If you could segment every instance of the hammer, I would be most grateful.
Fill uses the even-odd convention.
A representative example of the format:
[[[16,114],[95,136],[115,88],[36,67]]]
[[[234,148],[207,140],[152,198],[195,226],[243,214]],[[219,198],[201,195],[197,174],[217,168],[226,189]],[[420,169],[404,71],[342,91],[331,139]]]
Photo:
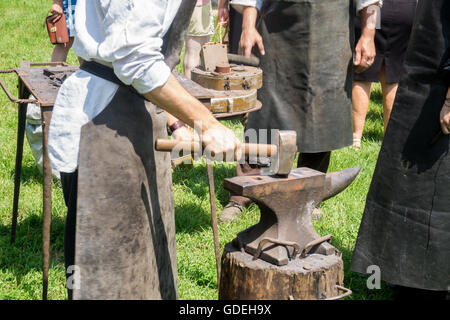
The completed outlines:
[[[285,176],[290,173],[297,151],[296,140],[296,132],[289,130],[278,130],[275,135],[275,144],[255,144],[245,143],[241,145],[243,149],[243,154],[247,156],[264,156],[271,157],[271,164],[269,170],[271,174]],[[170,152],[173,150],[181,150],[189,152],[193,154],[202,149],[199,143],[190,141],[181,141],[166,139],[157,139],[155,145],[155,150],[160,151]],[[235,158],[233,160],[235,161],[240,160]]]

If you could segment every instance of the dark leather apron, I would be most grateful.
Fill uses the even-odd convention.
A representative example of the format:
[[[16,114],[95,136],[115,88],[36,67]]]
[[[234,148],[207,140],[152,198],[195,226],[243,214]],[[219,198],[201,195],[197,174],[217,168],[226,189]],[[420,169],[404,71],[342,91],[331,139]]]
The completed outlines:
[[[170,154],[154,151],[154,139],[167,137],[166,116],[164,112],[126,87],[121,85],[112,101],[98,116],[83,127],[81,133],[78,173],[78,190],[75,255],[75,265],[80,269],[80,288],[74,290],[73,299],[177,299],[177,274],[174,215],[171,181]]]
[[[393,110],[380,153],[367,199],[364,215],[361,224],[351,266],[352,270],[366,274],[368,265],[379,265],[382,279],[391,283],[403,286],[432,290],[449,290],[450,286],[450,158],[449,154],[450,136],[442,136],[432,145],[433,139],[440,130],[439,117],[445,98],[449,83],[444,83],[439,76],[441,64],[450,41],[450,2],[443,0],[419,1],[416,17]]]
[[[354,42],[354,33],[353,22],[355,13],[352,0],[293,0],[291,1],[270,1],[268,8],[260,10],[264,16],[258,28],[264,43],[266,56],[259,56],[259,50],[255,48],[254,53],[260,57],[260,66],[264,72],[262,88],[258,92],[258,98],[263,104],[262,110],[249,114],[247,129],[268,129],[267,139],[261,142],[270,142],[270,129],[293,130],[297,132],[299,153],[312,153],[329,151],[351,145],[352,141],[351,102],[352,68],[352,50]]]
[[[121,85],[112,101],[98,116],[83,127],[81,133],[78,174],[78,190],[75,255],[75,264],[80,270],[80,288],[73,291],[73,299],[178,299],[175,230],[170,153],[155,152],[154,147],[156,138],[167,138],[166,116],[163,110],[148,102],[131,87],[123,85],[110,68],[93,63],[88,63],[80,68],[98,76]],[[179,61],[185,34],[196,0],[183,0],[173,23],[164,38],[162,51],[165,55],[165,61],[172,70]]]

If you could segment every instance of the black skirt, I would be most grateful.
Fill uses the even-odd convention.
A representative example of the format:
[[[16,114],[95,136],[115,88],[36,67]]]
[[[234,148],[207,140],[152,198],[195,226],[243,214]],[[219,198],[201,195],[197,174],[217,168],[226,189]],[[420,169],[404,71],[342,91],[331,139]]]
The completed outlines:
[[[393,109],[383,142],[369,191],[350,269],[365,274],[370,266],[376,265],[380,268],[382,280],[401,286],[440,291],[449,290],[450,284],[450,135],[442,136],[435,141],[436,134],[441,131],[439,117],[450,83],[443,77],[442,64],[449,59],[450,29],[450,2],[446,0],[421,0],[418,5],[416,19],[412,33]]]
[[[398,83],[400,78],[404,59],[413,23],[417,1],[415,0],[384,0],[381,12],[381,29],[377,29],[375,37],[376,57],[372,66],[364,72],[360,73],[354,73],[354,81],[378,82],[383,64],[385,64],[386,83]],[[361,35],[361,21],[359,15],[356,19],[355,28],[356,39],[358,40]]]

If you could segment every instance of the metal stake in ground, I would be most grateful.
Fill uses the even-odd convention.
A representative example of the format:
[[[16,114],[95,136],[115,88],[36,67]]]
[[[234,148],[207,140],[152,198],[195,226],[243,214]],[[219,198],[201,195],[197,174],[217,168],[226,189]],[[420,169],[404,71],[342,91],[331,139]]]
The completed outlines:
[[[217,273],[217,281],[218,289],[220,286],[220,274],[221,270],[220,265],[220,244],[218,232],[218,228],[216,211],[215,196],[215,189],[214,184],[213,167],[212,162],[205,156],[209,188],[210,197],[211,217],[211,224],[213,233],[213,237],[215,253]]]

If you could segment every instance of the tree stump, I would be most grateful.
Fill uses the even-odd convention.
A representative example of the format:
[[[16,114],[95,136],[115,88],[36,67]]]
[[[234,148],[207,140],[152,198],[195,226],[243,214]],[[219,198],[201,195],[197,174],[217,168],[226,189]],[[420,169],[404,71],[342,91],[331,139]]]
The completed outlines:
[[[340,255],[331,255],[313,254],[301,259],[297,257],[284,266],[276,266],[260,259],[254,260],[252,255],[237,249],[229,242],[225,247],[221,263],[221,276],[219,292],[219,299],[228,300],[318,300],[334,298],[340,295],[339,286],[343,286],[343,262]]]

